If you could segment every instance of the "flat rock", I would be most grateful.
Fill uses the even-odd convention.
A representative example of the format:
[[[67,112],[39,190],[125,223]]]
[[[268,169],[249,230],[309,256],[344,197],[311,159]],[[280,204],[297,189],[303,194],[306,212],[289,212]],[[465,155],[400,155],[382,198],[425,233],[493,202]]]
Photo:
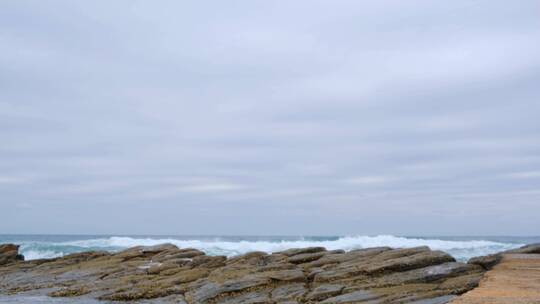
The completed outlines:
[[[507,251],[504,253],[512,253],[531,254],[540,254],[540,243],[535,243],[537,244],[532,244],[524,246],[523,247]]]
[[[447,296],[442,296],[430,299],[424,299],[411,302],[407,303],[410,304],[445,304],[450,302],[457,297],[454,295],[445,295]]]
[[[311,253],[322,252],[327,250],[323,247],[308,247],[306,248],[294,248],[283,251],[277,252],[274,254],[279,254],[284,255],[289,257],[300,254]]]
[[[0,257],[10,257],[10,262],[0,266],[0,293],[13,293],[30,292],[58,297],[71,297],[76,296],[80,299],[93,299],[148,303],[163,303],[176,302],[190,304],[258,304],[355,303],[387,303],[425,300],[435,304],[452,295],[463,293],[477,286],[485,269],[474,263],[458,263],[448,254],[425,247],[394,249],[386,247],[370,248],[349,251],[337,250],[328,251],[321,247],[296,248],[270,254],[263,252],[253,252],[234,257],[210,256],[199,250],[191,248],[179,248],[171,243],[153,246],[138,246],[117,253],[99,252],[84,252],[53,259],[45,259],[34,261],[12,261],[18,254],[18,247],[14,245],[0,246]]]
[[[334,297],[326,299],[320,303],[327,304],[335,304],[356,303],[362,302],[364,301],[375,300],[381,297],[380,295],[368,291],[363,290],[357,291]]]
[[[294,255],[288,258],[288,262],[295,264],[298,264],[305,263],[317,260],[327,254],[323,251],[324,252],[306,253]]]
[[[306,294],[307,290],[306,285],[302,283],[297,283],[293,284],[289,284],[280,286],[275,288],[271,293],[271,297],[274,301],[281,302],[295,300],[300,299]]]
[[[503,255],[499,254],[492,254],[494,255],[490,255],[478,257],[474,257],[470,259],[467,263],[470,264],[478,265],[485,269],[486,270],[488,270],[492,268],[501,261]]]
[[[253,288],[261,286],[270,284],[271,279],[265,277],[257,276],[247,276],[243,278],[236,280],[230,280],[220,284],[213,282],[209,282],[197,289],[193,292],[188,294],[189,298],[195,303],[206,303],[211,300],[225,293],[238,292],[245,290],[250,290]]]
[[[371,264],[363,268],[367,273],[380,273],[387,272],[404,271],[417,268],[449,262],[453,262],[456,260],[448,254],[441,251],[424,251],[413,254],[382,261],[378,263]]]
[[[270,298],[268,292],[260,291],[255,292],[251,292],[228,298],[224,300],[219,301],[220,304],[275,304]]]
[[[138,250],[142,253],[159,253],[168,250],[178,250],[178,248],[176,245],[168,243],[164,243],[166,244],[160,244],[152,246],[141,246]]]
[[[288,270],[272,271],[274,272],[265,273],[264,275],[274,280],[280,281],[297,282],[303,282],[307,279],[304,273],[301,269],[286,269]]]
[[[327,298],[339,295],[343,290],[345,287],[344,285],[334,284],[323,284],[315,288],[307,295],[306,299],[312,301],[316,301],[323,300]]]

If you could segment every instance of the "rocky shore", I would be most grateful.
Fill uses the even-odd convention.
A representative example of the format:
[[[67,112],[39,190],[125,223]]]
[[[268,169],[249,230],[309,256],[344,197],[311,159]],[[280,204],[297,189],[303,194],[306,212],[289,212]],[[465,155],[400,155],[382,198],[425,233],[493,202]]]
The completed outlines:
[[[354,303],[406,303],[429,304],[447,303],[478,285],[485,272],[501,260],[502,254],[473,259],[468,263],[456,262],[454,258],[444,252],[431,250],[427,247],[396,249],[385,247],[362,249],[345,252],[341,250],[329,251],[321,247],[301,248],[272,253],[252,252],[238,257],[208,256],[198,250],[167,244],[149,247],[134,247],[117,253],[101,252],[88,252],[73,254],[59,258],[24,261],[15,244],[0,245],[0,294],[45,294],[51,297],[66,297],[73,300],[94,299],[106,302],[116,301],[153,303],[266,304],[324,303],[329,304]],[[516,252],[540,252],[540,245],[520,249]]]

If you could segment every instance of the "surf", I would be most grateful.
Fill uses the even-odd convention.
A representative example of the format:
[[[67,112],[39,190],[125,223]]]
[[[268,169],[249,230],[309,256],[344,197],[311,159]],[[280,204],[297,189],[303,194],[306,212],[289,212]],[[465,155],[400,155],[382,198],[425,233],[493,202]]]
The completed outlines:
[[[148,246],[166,243],[171,243],[181,248],[196,248],[210,255],[224,255],[229,257],[243,254],[254,251],[261,251],[270,253],[291,248],[316,247],[324,247],[329,250],[342,249],[346,251],[363,248],[386,246],[396,248],[408,248],[420,246],[427,246],[434,250],[444,251],[454,256],[457,260],[464,261],[472,257],[484,255],[520,247],[523,243],[512,243],[481,239],[465,240],[453,240],[430,238],[418,238],[389,235],[365,236],[326,237],[299,237],[295,238],[287,237],[206,237],[202,238],[170,237],[148,237],[114,236],[56,242],[33,240],[27,240],[20,242],[21,246],[20,250],[27,260],[57,257],[72,253],[94,250],[103,250],[113,252],[136,246]]]

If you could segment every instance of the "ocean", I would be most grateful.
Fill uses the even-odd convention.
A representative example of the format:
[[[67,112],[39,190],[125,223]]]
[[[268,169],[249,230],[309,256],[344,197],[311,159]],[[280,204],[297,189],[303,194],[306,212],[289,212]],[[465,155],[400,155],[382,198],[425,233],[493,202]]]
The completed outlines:
[[[460,261],[465,261],[472,257],[490,254],[519,247],[527,244],[540,242],[540,237],[494,236],[485,237],[475,236],[448,236],[442,237],[378,235],[374,236],[359,235],[355,236],[198,236],[138,235],[0,235],[0,243],[15,243],[21,245],[20,250],[26,260],[57,257],[72,253],[95,250],[102,250],[114,252],[138,245],[154,245],[164,243],[171,243],[183,248],[195,248],[203,251],[209,255],[218,255],[233,256],[255,251],[273,252],[296,247],[322,246],[330,250],[339,249],[349,250],[368,247],[387,246],[401,248],[420,246],[428,246],[432,249],[445,251]]]

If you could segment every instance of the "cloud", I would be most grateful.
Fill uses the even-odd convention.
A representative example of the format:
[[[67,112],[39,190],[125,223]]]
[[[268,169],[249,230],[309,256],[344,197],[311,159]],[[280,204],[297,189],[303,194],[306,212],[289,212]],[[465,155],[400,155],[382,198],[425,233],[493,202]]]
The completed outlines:
[[[515,179],[523,179],[536,178],[540,178],[540,171],[526,171],[522,172],[519,172],[511,173],[504,176]]]
[[[214,195],[223,195],[229,192],[236,192],[245,189],[245,185],[224,182],[218,183],[199,182],[194,184],[189,184],[178,186],[174,186],[154,187],[154,189],[146,190],[148,189],[142,189],[134,194],[132,199],[154,199],[177,198],[181,198],[192,197],[191,195],[197,196]]]
[[[123,229],[128,233],[221,233],[352,234],[371,233],[452,234],[460,232],[495,234],[535,234],[539,219],[538,173],[540,169],[539,113],[540,27],[537,1],[521,1],[519,5],[501,1],[456,1],[445,3],[418,1],[344,1],[331,2],[321,1],[215,3],[212,11],[203,3],[109,1],[37,3],[6,1],[0,2],[0,209],[0,231],[13,232],[109,233]],[[147,217],[158,212],[179,218],[166,224],[149,221]],[[500,225],[490,219],[505,217],[523,225]],[[62,213],[62,226],[46,221]],[[436,227],[430,217],[445,217]],[[9,206],[32,206],[13,211]]]
[[[238,190],[244,188],[240,185],[234,184],[221,183],[219,184],[210,184],[190,185],[178,188],[179,191],[184,192],[204,193],[211,192],[216,192],[229,191]]]
[[[346,182],[348,183],[360,185],[381,184],[386,183],[392,181],[392,178],[381,176],[364,176],[362,177],[357,177],[349,179]]]
[[[3,184],[19,184],[28,182],[29,180],[25,178],[10,176],[0,176],[0,185]]]

